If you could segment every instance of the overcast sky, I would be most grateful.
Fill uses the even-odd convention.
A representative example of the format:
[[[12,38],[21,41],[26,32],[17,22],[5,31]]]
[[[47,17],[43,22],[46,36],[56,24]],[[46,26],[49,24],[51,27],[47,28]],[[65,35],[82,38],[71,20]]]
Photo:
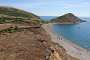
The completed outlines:
[[[9,6],[14,7],[25,10],[31,12],[40,16],[60,16],[67,13],[73,13],[78,16],[85,17],[90,17],[90,0],[0,0],[0,6]]]

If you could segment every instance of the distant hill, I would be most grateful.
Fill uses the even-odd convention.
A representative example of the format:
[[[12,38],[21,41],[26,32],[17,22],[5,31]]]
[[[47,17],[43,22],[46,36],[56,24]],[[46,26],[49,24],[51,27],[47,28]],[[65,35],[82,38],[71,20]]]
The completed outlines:
[[[73,14],[71,13],[66,14],[64,15],[51,20],[51,22],[64,23],[68,24],[71,23],[77,23],[84,22],[84,20],[82,20]]]

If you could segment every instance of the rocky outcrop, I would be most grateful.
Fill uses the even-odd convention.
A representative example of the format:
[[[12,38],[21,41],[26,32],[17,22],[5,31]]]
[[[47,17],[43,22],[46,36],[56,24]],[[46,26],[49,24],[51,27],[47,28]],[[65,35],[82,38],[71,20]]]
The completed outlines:
[[[51,53],[48,60],[79,60],[79,59],[72,57],[67,54],[65,49],[61,46],[55,45],[54,43],[54,47],[52,44],[52,48],[51,46],[49,50],[51,51]]]

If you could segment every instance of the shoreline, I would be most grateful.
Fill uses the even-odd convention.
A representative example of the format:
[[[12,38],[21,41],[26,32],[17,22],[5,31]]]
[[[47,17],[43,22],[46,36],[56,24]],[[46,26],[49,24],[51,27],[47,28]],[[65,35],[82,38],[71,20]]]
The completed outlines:
[[[84,48],[80,47],[80,46],[74,43],[69,40],[66,39],[62,36],[58,36],[54,31],[53,33],[52,28],[53,24],[49,23],[50,24],[43,24],[42,27],[46,30],[44,31],[48,31],[47,32],[50,36],[52,41],[59,44],[59,45],[64,46],[62,47],[66,50],[67,54],[73,57],[77,58],[81,60],[90,60],[90,51],[88,51]]]
[[[83,22],[74,22],[76,23],[72,22],[61,22],[63,23],[59,22],[54,23],[56,22],[52,23],[48,23],[51,24],[78,24]]]

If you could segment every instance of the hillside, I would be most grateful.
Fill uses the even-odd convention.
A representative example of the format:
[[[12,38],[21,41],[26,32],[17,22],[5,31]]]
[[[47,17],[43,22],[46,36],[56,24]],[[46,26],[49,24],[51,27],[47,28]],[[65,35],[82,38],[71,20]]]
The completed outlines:
[[[32,13],[21,10],[16,8],[8,7],[1,7],[0,5],[0,21],[1,25],[3,23],[20,23],[18,24],[23,23],[32,22],[33,19],[36,24],[37,20],[38,21],[40,21],[40,17]],[[35,21],[36,21],[36,22],[35,22]]]
[[[84,20],[82,20],[73,14],[71,13],[66,14],[64,15],[51,20],[51,22],[64,23],[68,23],[66,24],[73,23],[77,23],[84,22]]]
[[[19,9],[10,7],[4,7],[6,6],[2,7],[4,6],[0,6],[0,14],[11,16],[19,17],[32,18],[40,18],[38,16],[32,13],[24,11],[24,10]]]
[[[70,56],[67,54],[65,49],[61,46],[60,46],[57,44],[51,41],[51,39],[47,32],[43,29],[41,25],[39,19],[38,21],[39,17],[33,14],[26,12],[25,12],[21,10],[18,11],[17,9],[8,7],[1,7],[0,10],[1,17],[0,22],[0,60],[79,60],[75,58],[71,56]],[[28,17],[28,21],[27,19]]]
[[[77,59],[66,54],[66,53],[65,49],[57,44],[52,42],[50,37],[49,36],[43,29],[44,28],[39,27],[41,28],[37,28],[31,27],[33,28],[23,29],[25,28],[19,29],[18,29],[19,31],[11,33],[6,31],[0,33],[0,60],[79,60]]]

